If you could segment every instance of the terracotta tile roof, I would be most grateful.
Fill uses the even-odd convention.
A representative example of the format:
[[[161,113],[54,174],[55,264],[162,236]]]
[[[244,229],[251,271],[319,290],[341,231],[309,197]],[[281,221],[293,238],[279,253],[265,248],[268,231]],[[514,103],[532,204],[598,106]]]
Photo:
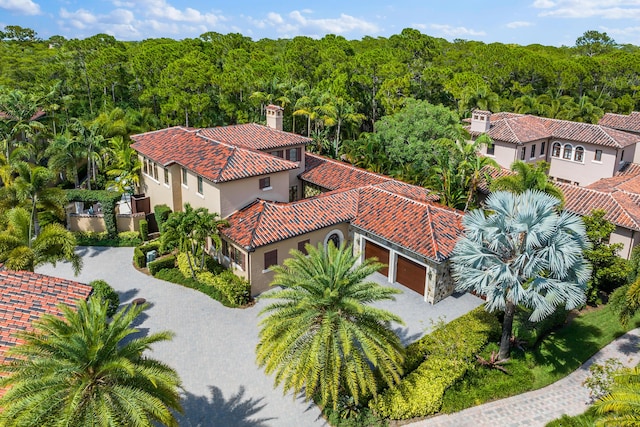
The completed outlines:
[[[588,215],[595,209],[604,209],[607,213],[604,217],[614,224],[628,229],[640,231],[640,195],[619,191],[608,192],[567,184],[555,183],[563,191],[565,198],[565,209],[580,215]]]
[[[255,150],[268,150],[309,143],[311,139],[303,136],[270,128],[259,124],[252,123],[204,129],[200,130],[201,135],[212,140],[231,145],[243,147]]]
[[[640,173],[640,164],[633,163],[629,162],[625,162],[625,163],[620,169],[615,172],[614,176],[629,175],[634,175],[632,176],[639,175]]]
[[[359,190],[360,195],[357,214],[351,224],[355,226],[437,262],[443,261],[450,257],[456,242],[462,231],[462,212],[432,203],[425,203],[416,201],[409,198],[373,187],[366,187]]]
[[[33,321],[40,318],[45,313],[59,315],[60,311],[57,306],[63,304],[74,306],[79,299],[87,299],[92,290],[90,286],[76,282],[35,273],[22,271],[6,271],[0,271],[0,334],[0,364],[7,361],[5,352],[20,341],[13,335],[16,331],[29,330]]]
[[[429,189],[422,187],[405,183],[401,181],[391,179],[391,180],[374,185],[375,188],[384,190],[421,202],[436,202],[440,200],[439,196]]]
[[[628,115],[621,114],[607,113],[602,117],[598,123],[599,125],[626,131],[640,133],[640,112],[633,111]]]
[[[355,167],[349,164],[309,153],[305,153],[305,171],[300,175],[300,179],[330,190],[354,188],[391,181],[392,178]]]
[[[43,117],[46,116],[46,112],[43,110],[38,110],[30,119],[30,121],[33,121],[38,120]],[[0,111],[0,120],[9,119],[13,118],[8,114],[6,112]]]
[[[340,223],[347,222],[354,218],[357,207],[358,195],[356,190],[350,191],[338,191],[331,193],[325,193],[317,197],[303,200],[292,203],[279,203],[260,200],[228,217],[229,226],[222,229],[222,234],[244,248],[252,249]]]
[[[627,132],[599,125],[538,117],[530,115],[518,115],[510,113],[499,113],[491,116],[491,126],[487,134],[494,140],[520,144],[542,139],[560,139],[609,147],[622,148],[640,142],[640,136]]]
[[[165,166],[176,163],[194,172],[215,183],[235,180],[255,176],[289,170],[297,168],[297,164],[268,154],[224,143],[217,142],[207,139],[200,135],[198,130],[175,127],[172,128],[130,136],[135,142],[131,145],[136,151]]]

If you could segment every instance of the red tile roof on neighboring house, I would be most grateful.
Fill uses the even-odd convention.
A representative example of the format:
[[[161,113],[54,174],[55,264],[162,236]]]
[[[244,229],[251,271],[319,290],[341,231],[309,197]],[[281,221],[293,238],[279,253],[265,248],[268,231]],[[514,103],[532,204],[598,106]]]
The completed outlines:
[[[617,129],[625,131],[640,133],[640,112],[636,112],[634,111],[627,115],[610,113],[606,113],[600,120],[598,123],[599,125]]]
[[[393,180],[389,177],[358,168],[349,164],[309,153],[305,153],[305,171],[299,176],[302,180],[319,186],[329,190],[333,190],[351,188],[355,188],[363,186],[377,184]]]
[[[530,115],[521,115],[510,113],[499,113],[491,116],[491,126],[487,134],[495,141],[501,141],[520,144],[547,138],[559,139],[608,147],[621,148],[640,142],[640,136],[605,126],[539,117]]]
[[[43,117],[46,116],[46,112],[43,110],[38,110],[30,119],[30,121],[33,121],[38,120]],[[0,120],[11,119],[13,118],[8,114],[6,112],[0,111]]]
[[[131,146],[141,154],[165,166],[176,163],[194,172],[215,183],[224,182],[255,176],[289,170],[297,168],[297,164],[262,152],[210,140],[200,135],[198,130],[175,127],[172,128],[130,136],[135,141]]]
[[[59,315],[58,305],[63,304],[74,306],[79,299],[87,299],[92,290],[91,286],[72,281],[25,271],[0,271],[0,364],[7,361],[5,353],[11,347],[20,342],[13,334],[18,331],[29,330],[33,321],[40,318],[45,313]]]
[[[310,138],[295,134],[278,130],[254,123],[244,124],[204,129],[200,130],[201,135],[212,140],[231,145],[243,147],[255,150],[270,150],[308,143],[312,141]]]

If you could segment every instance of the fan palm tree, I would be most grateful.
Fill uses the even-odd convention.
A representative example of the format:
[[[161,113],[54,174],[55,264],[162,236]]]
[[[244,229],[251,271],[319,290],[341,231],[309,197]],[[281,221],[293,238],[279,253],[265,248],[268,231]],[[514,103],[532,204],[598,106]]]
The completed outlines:
[[[337,407],[340,395],[345,393],[351,396],[357,404],[363,395],[377,394],[377,376],[390,385],[399,381],[402,372],[403,346],[390,327],[391,322],[403,323],[399,317],[382,309],[371,307],[369,303],[393,298],[397,290],[366,281],[367,276],[381,268],[381,264],[370,259],[357,266],[351,247],[336,247],[330,242],[326,249],[320,244],[316,247],[306,245],[307,256],[296,250],[292,250],[291,257],[285,260],[283,266],[274,266],[275,276],[271,286],[282,286],[282,290],[266,294],[261,297],[278,300],[261,311],[269,315],[260,321],[259,343],[256,350],[258,363],[269,374],[275,373],[275,385],[283,384],[285,392],[292,391],[298,393],[304,390],[307,399],[313,398],[319,405]]]
[[[519,194],[527,190],[539,190],[561,200],[561,207],[564,203],[564,196],[562,192],[559,188],[549,181],[548,177],[549,163],[542,161],[538,162],[534,165],[529,164],[521,161],[517,161],[512,164],[511,169],[515,174],[496,178],[490,185],[490,191],[507,191]]]
[[[640,426],[640,368],[637,367],[630,371],[624,371],[615,376],[610,393],[604,396],[594,404],[597,413],[603,417],[596,421],[596,426]]]
[[[520,194],[501,191],[492,193],[486,201],[486,212],[478,209],[467,214],[463,220],[464,234],[457,243],[451,259],[454,279],[460,291],[473,291],[487,298],[486,309],[490,311],[504,310],[504,318],[500,346],[499,359],[506,359],[509,355],[513,319],[517,306],[521,305],[533,309],[530,320],[536,322],[553,313],[558,306],[563,305],[569,310],[584,304],[586,283],[590,276],[590,268],[582,253],[588,246],[584,224],[581,218],[565,211],[558,213],[559,200],[540,191],[528,190]]]
[[[73,234],[58,223],[49,224],[44,226],[41,231],[35,238],[31,238],[31,215],[24,208],[18,207],[6,212],[7,229],[0,233],[0,260],[8,269],[33,271],[39,265],[46,263],[54,264],[59,261],[67,261],[71,263],[76,275],[78,274],[82,266],[81,258],[75,253],[76,240]]]
[[[131,306],[120,311],[109,322],[107,314],[108,304],[93,296],[89,301],[79,301],[76,310],[64,305],[60,306],[64,318],[48,315],[35,322],[33,331],[18,333],[24,343],[11,349],[10,353],[14,358],[10,364],[3,366],[3,371],[9,374],[0,380],[0,387],[10,387],[0,400],[2,426],[101,426],[153,426],[157,422],[169,426],[178,426],[172,410],[181,411],[179,391],[180,379],[172,368],[143,354],[152,344],[171,339],[172,333],[162,332],[143,337],[132,338],[137,331],[132,325],[145,306]]]

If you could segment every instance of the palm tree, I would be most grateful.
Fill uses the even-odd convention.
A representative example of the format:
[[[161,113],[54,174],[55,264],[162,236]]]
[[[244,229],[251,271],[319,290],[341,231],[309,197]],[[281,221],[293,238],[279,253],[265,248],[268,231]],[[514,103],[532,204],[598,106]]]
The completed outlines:
[[[131,146],[131,142],[121,136],[115,136],[110,139],[108,149],[111,162],[105,174],[113,179],[107,185],[113,187],[118,191],[125,192],[134,192],[138,189],[140,181],[139,180],[141,164],[136,151]]]
[[[549,181],[548,177],[549,163],[542,161],[538,162],[534,165],[529,164],[521,161],[517,161],[512,164],[511,169],[516,174],[499,177],[490,184],[490,191],[507,191],[519,194],[527,190],[538,190],[553,196],[561,201],[561,207],[564,203],[564,196],[562,192],[559,188]]]
[[[334,158],[338,158],[340,146],[340,138],[343,124],[349,124],[358,125],[366,118],[364,114],[356,112],[354,106],[341,97],[335,97],[330,95],[323,100],[324,104],[318,108],[325,117],[325,124],[328,126],[336,126],[334,144]]]
[[[49,157],[47,165],[50,169],[56,172],[64,173],[67,179],[72,178],[76,189],[79,188],[80,184],[78,170],[82,161],[85,157],[85,148],[79,139],[73,136],[67,131],[56,136],[47,148],[44,154]]]
[[[107,314],[108,304],[93,296],[89,301],[79,301],[76,310],[61,304],[62,318],[47,314],[34,323],[34,331],[18,333],[24,343],[11,349],[10,353],[14,358],[10,364],[3,366],[3,371],[9,374],[0,380],[0,387],[10,387],[0,399],[0,420],[4,426],[101,426],[154,426],[156,422],[169,426],[178,426],[172,410],[181,411],[179,389],[181,380],[172,368],[143,354],[153,344],[171,339],[172,333],[162,332],[143,337],[132,337],[137,331],[132,324],[146,306],[131,306],[120,311],[109,322]]]
[[[269,315],[260,321],[259,342],[256,349],[258,364],[269,374],[275,373],[275,383],[284,385],[285,392],[292,391],[296,394],[304,390],[307,399],[313,398],[319,405],[337,408],[339,397],[345,393],[352,396],[357,405],[362,396],[376,394],[378,377],[389,385],[398,382],[402,373],[403,345],[390,327],[391,322],[403,323],[398,316],[367,304],[377,301],[392,299],[397,290],[365,281],[368,276],[382,267],[380,263],[368,260],[357,266],[351,247],[336,247],[330,242],[325,250],[320,243],[317,247],[306,245],[307,256],[295,249],[282,266],[274,266],[275,276],[271,286],[282,286],[282,290],[266,294],[261,297],[278,300],[261,311]]]
[[[596,426],[636,426],[640,425],[640,383],[640,368],[637,367],[629,371],[624,371],[615,376],[610,392],[594,404],[597,413],[603,417],[596,421]]]
[[[229,225],[228,221],[220,218],[220,216],[216,213],[211,213],[205,208],[199,208],[195,210],[196,219],[193,231],[193,237],[201,253],[201,258],[200,269],[204,269],[205,263],[205,245],[207,238],[211,238],[212,244],[216,250],[222,246],[222,241],[220,235],[220,230],[221,228]]]
[[[513,321],[516,308],[520,305],[533,309],[530,320],[536,322],[553,313],[557,307],[564,304],[568,310],[584,304],[586,284],[590,276],[590,269],[582,254],[588,246],[584,224],[581,218],[566,211],[558,212],[559,200],[540,191],[528,190],[520,194],[501,191],[492,193],[486,201],[486,212],[479,209],[468,213],[463,220],[464,234],[458,241],[451,259],[454,279],[457,283],[457,289],[463,291],[473,291],[487,298],[486,309],[490,311],[504,310],[504,318],[500,346],[499,359],[506,359],[509,355]]]
[[[76,275],[78,274],[82,266],[81,258],[75,253],[76,241],[74,235],[60,224],[56,223],[45,225],[35,238],[31,238],[31,215],[24,208],[18,207],[10,210],[5,213],[7,224],[6,230],[0,232],[0,262],[4,263],[5,267],[12,270],[24,270],[33,271],[39,265],[46,263],[54,264],[59,261],[67,261],[71,263]]]
[[[5,113],[0,122],[6,126],[6,150],[5,157],[9,158],[14,144],[19,145],[18,139],[22,139],[23,145],[28,143],[30,139],[34,138],[37,133],[45,129],[44,125],[36,119],[40,107],[39,101],[35,96],[26,94],[19,90],[12,90],[7,93],[0,95],[0,111]]]

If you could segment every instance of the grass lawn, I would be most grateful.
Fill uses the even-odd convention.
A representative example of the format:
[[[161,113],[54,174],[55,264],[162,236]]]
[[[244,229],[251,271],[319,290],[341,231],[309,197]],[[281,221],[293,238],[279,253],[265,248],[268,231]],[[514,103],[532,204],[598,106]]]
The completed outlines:
[[[510,374],[505,374],[497,370],[476,366],[469,370],[464,379],[445,392],[442,412],[450,413],[493,400],[511,396],[546,386],[564,377],[575,370],[600,349],[627,331],[640,326],[640,315],[636,316],[626,327],[622,327],[609,306],[585,311],[564,327],[550,334],[534,349],[524,352],[513,349],[511,359],[505,366]],[[491,345],[485,349],[484,357],[492,350],[497,350],[497,346]]]

